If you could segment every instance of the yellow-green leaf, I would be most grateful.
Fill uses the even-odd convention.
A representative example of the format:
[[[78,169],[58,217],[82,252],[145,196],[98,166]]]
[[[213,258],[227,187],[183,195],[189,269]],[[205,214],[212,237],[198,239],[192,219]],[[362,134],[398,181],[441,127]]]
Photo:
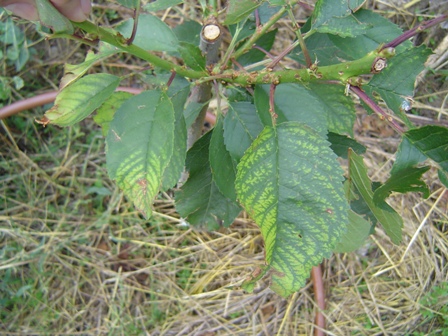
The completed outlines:
[[[248,213],[260,227],[265,243],[266,264],[270,267],[269,273],[272,277],[272,290],[285,297],[298,290],[304,285],[312,267],[319,264],[324,257],[329,258],[332,251],[346,229],[348,205],[344,196],[342,177],[343,173],[329,144],[318,132],[306,125],[298,122],[285,122],[275,127],[266,126],[239,162],[236,183],[237,196]]]

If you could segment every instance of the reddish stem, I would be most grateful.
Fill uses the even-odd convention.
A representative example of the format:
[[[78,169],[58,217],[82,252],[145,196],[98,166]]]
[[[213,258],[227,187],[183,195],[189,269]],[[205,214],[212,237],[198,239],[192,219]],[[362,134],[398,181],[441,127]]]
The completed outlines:
[[[45,93],[29,98],[17,101],[9,105],[0,108],[0,120],[19,113],[24,111],[48,104],[54,102],[59,91],[51,91],[46,93]],[[139,94],[144,90],[140,89],[127,87],[118,87],[116,91],[125,91],[134,94]],[[215,124],[216,120],[216,116],[209,112],[207,112],[206,121],[213,125]]]
[[[448,14],[444,14],[444,15],[438,17],[431,20],[426,21],[416,27],[405,32],[390,42],[385,44],[381,49],[382,50],[390,47],[394,48],[410,38],[414,36],[420,32],[438,24],[448,19]]]
[[[318,309],[316,312],[315,321],[315,326],[316,324],[314,335],[317,336],[324,336],[325,334],[324,329],[325,331],[325,318],[321,311],[325,310],[325,294],[323,282],[322,272],[321,265],[312,268],[311,275],[313,283],[313,287],[316,303],[317,301]]]
[[[404,133],[404,129],[389,115],[380,108],[360,87],[350,85],[350,90],[354,92],[364,103],[370,107],[373,111],[379,115],[381,119],[385,119],[396,131],[400,134]]]

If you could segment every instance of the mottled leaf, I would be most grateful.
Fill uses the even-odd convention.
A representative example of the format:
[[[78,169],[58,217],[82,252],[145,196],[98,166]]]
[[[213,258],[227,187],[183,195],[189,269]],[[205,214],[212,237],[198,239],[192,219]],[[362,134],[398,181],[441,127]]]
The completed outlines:
[[[66,63],[64,66],[64,75],[61,79],[59,89],[61,89],[72,83],[82,77],[92,66],[101,61],[115,54],[123,51],[109,44],[101,42],[98,53],[95,54],[92,50],[88,51],[85,59],[82,63],[74,65]]]
[[[113,120],[110,124],[110,129],[106,141],[107,148],[106,157],[106,163],[110,178],[114,180],[141,213],[147,218],[151,216],[153,199],[157,194],[162,183],[162,179],[166,168],[170,162],[173,154],[174,132],[175,119],[173,106],[168,96],[160,90],[150,90],[135,96],[123,103],[116,112]]]
[[[120,81],[119,77],[113,75],[102,73],[104,74],[96,74],[88,75],[82,78],[60,91],[56,98],[54,106],[46,112],[44,118],[51,123],[61,126],[70,126],[82,120],[88,116],[104,102],[109,98],[117,87]],[[46,122],[45,119],[41,122]]]
[[[108,132],[110,123],[113,119],[115,113],[118,108],[127,100],[131,98],[133,94],[126,92],[115,92],[97,109],[96,114],[92,119],[102,128],[102,132],[103,136],[106,136]]]
[[[329,143],[317,132],[305,124],[296,122],[284,122],[275,128],[268,126],[264,129],[246,152],[238,166],[236,185],[237,196],[247,212],[260,227],[265,243],[266,263],[270,268],[272,279],[271,289],[285,297],[298,290],[304,285],[312,267],[319,264],[324,257],[328,258],[345,231],[347,220],[348,205],[344,196],[342,181],[342,171],[333,152],[329,149]]]

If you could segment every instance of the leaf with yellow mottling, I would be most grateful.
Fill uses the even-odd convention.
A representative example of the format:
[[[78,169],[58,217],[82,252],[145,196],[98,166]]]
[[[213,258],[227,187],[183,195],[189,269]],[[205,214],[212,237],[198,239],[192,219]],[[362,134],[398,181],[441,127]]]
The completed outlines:
[[[150,217],[153,199],[157,194],[161,185],[163,176],[173,154],[174,132],[174,110],[173,105],[167,94],[158,89],[144,92],[124,102],[116,112],[113,120],[110,124],[110,128],[106,139],[107,149],[106,157],[109,176],[116,181],[118,185],[141,213],[146,217]]]
[[[270,274],[272,278],[271,288],[280,295],[285,297],[298,290],[304,285],[312,267],[319,264],[324,257],[328,258],[346,229],[348,205],[345,199],[342,182],[343,173],[328,142],[318,133],[307,125],[297,122],[280,123],[276,128],[268,126],[264,129],[246,152],[238,166],[236,184],[237,196],[248,213],[260,227],[265,243],[266,264],[270,267]]]

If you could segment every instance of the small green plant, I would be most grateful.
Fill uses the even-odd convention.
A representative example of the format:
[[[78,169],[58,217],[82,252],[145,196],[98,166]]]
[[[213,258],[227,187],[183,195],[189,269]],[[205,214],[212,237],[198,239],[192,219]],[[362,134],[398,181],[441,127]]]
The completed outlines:
[[[434,286],[431,291],[424,296],[420,301],[421,309],[422,316],[429,320],[435,319],[440,327],[442,331],[441,335],[445,336],[448,335],[448,283],[444,282],[438,286]]]
[[[448,129],[440,126],[415,127],[406,116],[415,80],[431,51],[424,46],[415,47],[407,40],[417,32],[446,20],[447,15],[425,22],[421,26],[404,33],[396,26],[376,13],[362,8],[364,1],[319,0],[305,25],[300,28],[294,17],[294,8],[301,5],[299,1],[274,0],[268,1],[230,0],[226,9],[221,10],[215,1],[200,1],[205,24],[188,21],[172,28],[148,12],[167,8],[183,2],[159,0],[140,7],[140,1],[120,0],[121,4],[135,10],[134,18],[122,22],[113,29],[101,27],[91,22],[72,23],[49,7],[41,9],[41,23],[52,28],[55,37],[72,38],[92,46],[83,63],[76,65],[67,64],[55,105],[44,116],[40,123],[70,126],[96,112],[94,119],[102,127],[107,147],[107,168],[110,175],[145,218],[151,216],[153,199],[158,193],[176,187],[176,210],[190,224],[211,230],[230,225],[243,208],[260,227],[265,243],[265,264],[250,275],[242,285],[249,291],[262,276],[271,276],[271,289],[285,297],[303,287],[312,267],[335,252],[356,250],[379,223],[395,245],[401,242],[402,219],[386,201],[390,193],[421,192],[426,198],[430,191],[420,177],[431,167],[421,165],[428,159],[439,172],[440,179],[445,183],[448,170]],[[387,121],[402,138],[389,180],[375,189],[367,174],[362,155],[367,149],[353,139],[355,108],[353,97],[359,97],[366,107]],[[105,73],[85,75],[94,64],[118,53],[129,53],[149,63],[151,67],[151,89],[136,95],[115,91],[123,78]],[[279,51],[277,58],[269,54],[277,35],[276,22],[287,16],[296,38],[286,50]],[[208,105],[213,96],[218,100],[217,119],[213,129],[201,137],[201,132]],[[225,49],[220,49],[223,33],[228,28],[232,39]],[[348,174],[341,169],[338,157],[348,159]],[[285,57],[296,62],[296,68],[287,68],[283,63]],[[377,104],[383,100],[388,107],[386,111]]]

